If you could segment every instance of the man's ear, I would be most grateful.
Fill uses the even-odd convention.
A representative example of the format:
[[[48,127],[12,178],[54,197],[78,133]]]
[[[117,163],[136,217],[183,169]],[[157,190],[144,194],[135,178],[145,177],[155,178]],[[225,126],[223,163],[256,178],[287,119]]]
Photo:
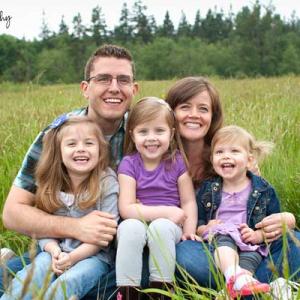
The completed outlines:
[[[84,97],[87,99],[89,99],[88,94],[88,87],[89,85],[87,81],[82,81],[80,84],[80,88]]]
[[[136,82],[134,82],[133,85],[133,95],[135,96],[139,91],[139,84]]]

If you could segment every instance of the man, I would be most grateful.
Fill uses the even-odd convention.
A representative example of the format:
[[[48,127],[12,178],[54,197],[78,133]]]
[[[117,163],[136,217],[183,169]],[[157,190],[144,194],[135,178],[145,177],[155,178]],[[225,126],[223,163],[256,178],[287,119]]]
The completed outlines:
[[[38,136],[30,148],[25,158],[6,200],[3,211],[3,223],[7,228],[35,238],[41,238],[45,237],[60,238],[67,237],[74,238],[86,243],[96,244],[105,247],[115,237],[117,224],[112,215],[104,212],[94,211],[82,218],[70,218],[51,215],[34,207],[36,186],[34,175],[34,168],[40,156],[42,145],[42,141],[46,128]],[[135,81],[134,74],[134,65],[131,55],[128,50],[114,45],[104,45],[95,51],[88,61],[85,68],[85,79],[80,85],[83,95],[88,100],[88,107],[74,111],[70,114],[87,115],[98,123],[110,144],[112,161],[117,165],[122,157],[123,142],[125,130],[125,117],[134,96],[138,91],[138,85]],[[8,267],[14,272],[19,271],[23,266],[19,257],[7,262]],[[114,284],[111,279],[104,285],[100,281],[100,294],[106,288]],[[1,270],[1,284],[3,284],[3,270]],[[0,284],[0,295],[3,288]]]

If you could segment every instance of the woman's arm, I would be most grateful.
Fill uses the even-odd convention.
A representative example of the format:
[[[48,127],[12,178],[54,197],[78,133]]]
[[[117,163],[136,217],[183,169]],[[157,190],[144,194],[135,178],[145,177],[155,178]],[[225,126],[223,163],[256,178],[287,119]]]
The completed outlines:
[[[189,238],[191,234],[195,234],[196,232],[197,218],[198,218],[197,213],[197,207],[193,185],[192,181],[187,171],[185,173],[181,175],[178,179],[178,187],[181,207],[185,213],[186,217],[186,219],[183,224],[183,236]]]
[[[124,219],[132,218],[144,221],[150,221],[154,220],[158,218],[166,218],[178,224],[183,223],[185,216],[184,211],[180,208],[173,206],[147,206],[136,202],[136,183],[135,179],[127,175],[119,174],[118,179],[120,187],[119,203],[119,209],[121,217]]]
[[[262,229],[265,238],[267,242],[271,242],[280,238],[285,230],[289,229],[293,229],[295,226],[295,218],[292,213],[284,212],[280,212],[280,205],[279,200],[274,189],[270,185],[269,190],[269,195],[270,199],[269,203],[267,207],[267,216],[260,222],[255,225],[256,229]]]

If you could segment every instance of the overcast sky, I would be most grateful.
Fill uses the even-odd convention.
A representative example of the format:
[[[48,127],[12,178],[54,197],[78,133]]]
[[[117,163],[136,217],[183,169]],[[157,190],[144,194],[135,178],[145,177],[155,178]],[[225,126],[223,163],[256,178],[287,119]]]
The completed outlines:
[[[118,23],[122,6],[125,0],[74,0],[70,1],[64,0],[1,0],[0,7],[0,34],[4,33],[13,35],[19,38],[33,39],[38,37],[41,30],[43,11],[45,12],[45,19],[50,30],[57,32],[62,15],[69,28],[72,29],[72,18],[80,12],[84,24],[89,26],[90,22],[92,9],[98,5],[102,8],[107,24],[110,30]],[[142,0],[147,7],[147,15],[153,15],[158,25],[162,24],[166,11],[169,11],[171,19],[176,27],[180,19],[182,9],[187,17],[189,22],[193,24],[196,10],[200,9],[201,17],[205,17],[206,13],[209,8],[214,9],[216,6],[219,11],[221,7],[226,15],[229,11],[231,5],[233,12],[238,12],[244,6],[251,7],[256,0],[156,0]],[[294,10],[298,19],[300,15],[300,0],[260,0],[261,6],[267,6],[271,3],[282,17],[289,19]],[[129,10],[132,11],[134,0],[126,0]]]

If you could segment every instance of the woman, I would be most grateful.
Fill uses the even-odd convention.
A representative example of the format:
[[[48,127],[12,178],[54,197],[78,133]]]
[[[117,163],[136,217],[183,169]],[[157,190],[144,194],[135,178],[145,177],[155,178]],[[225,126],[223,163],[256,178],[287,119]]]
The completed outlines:
[[[174,111],[180,133],[190,166],[190,171],[195,185],[196,191],[204,179],[209,178],[213,173],[212,167],[210,161],[210,147],[212,138],[217,130],[222,126],[223,118],[222,108],[217,90],[213,86],[208,80],[202,77],[187,77],[176,82],[171,88],[166,96],[166,100]],[[263,282],[267,282],[271,280],[273,274],[268,266],[271,257],[281,277],[282,275],[282,242],[283,220],[291,230],[295,225],[295,219],[293,214],[284,212],[271,215],[265,218],[261,222],[257,224],[257,228],[262,229],[268,242],[273,242],[271,248],[271,256],[264,259],[260,264],[255,274],[258,279]],[[208,257],[205,251],[207,245],[194,241],[188,240],[178,244],[176,248],[177,261],[200,285],[215,288],[216,284],[213,274],[211,270],[212,262]],[[289,274],[295,275],[292,280],[300,277],[300,249],[289,237],[289,249],[288,253],[289,269]],[[300,239],[300,233],[296,231],[295,235],[297,239]],[[256,167],[254,164],[251,171],[255,171]]]

